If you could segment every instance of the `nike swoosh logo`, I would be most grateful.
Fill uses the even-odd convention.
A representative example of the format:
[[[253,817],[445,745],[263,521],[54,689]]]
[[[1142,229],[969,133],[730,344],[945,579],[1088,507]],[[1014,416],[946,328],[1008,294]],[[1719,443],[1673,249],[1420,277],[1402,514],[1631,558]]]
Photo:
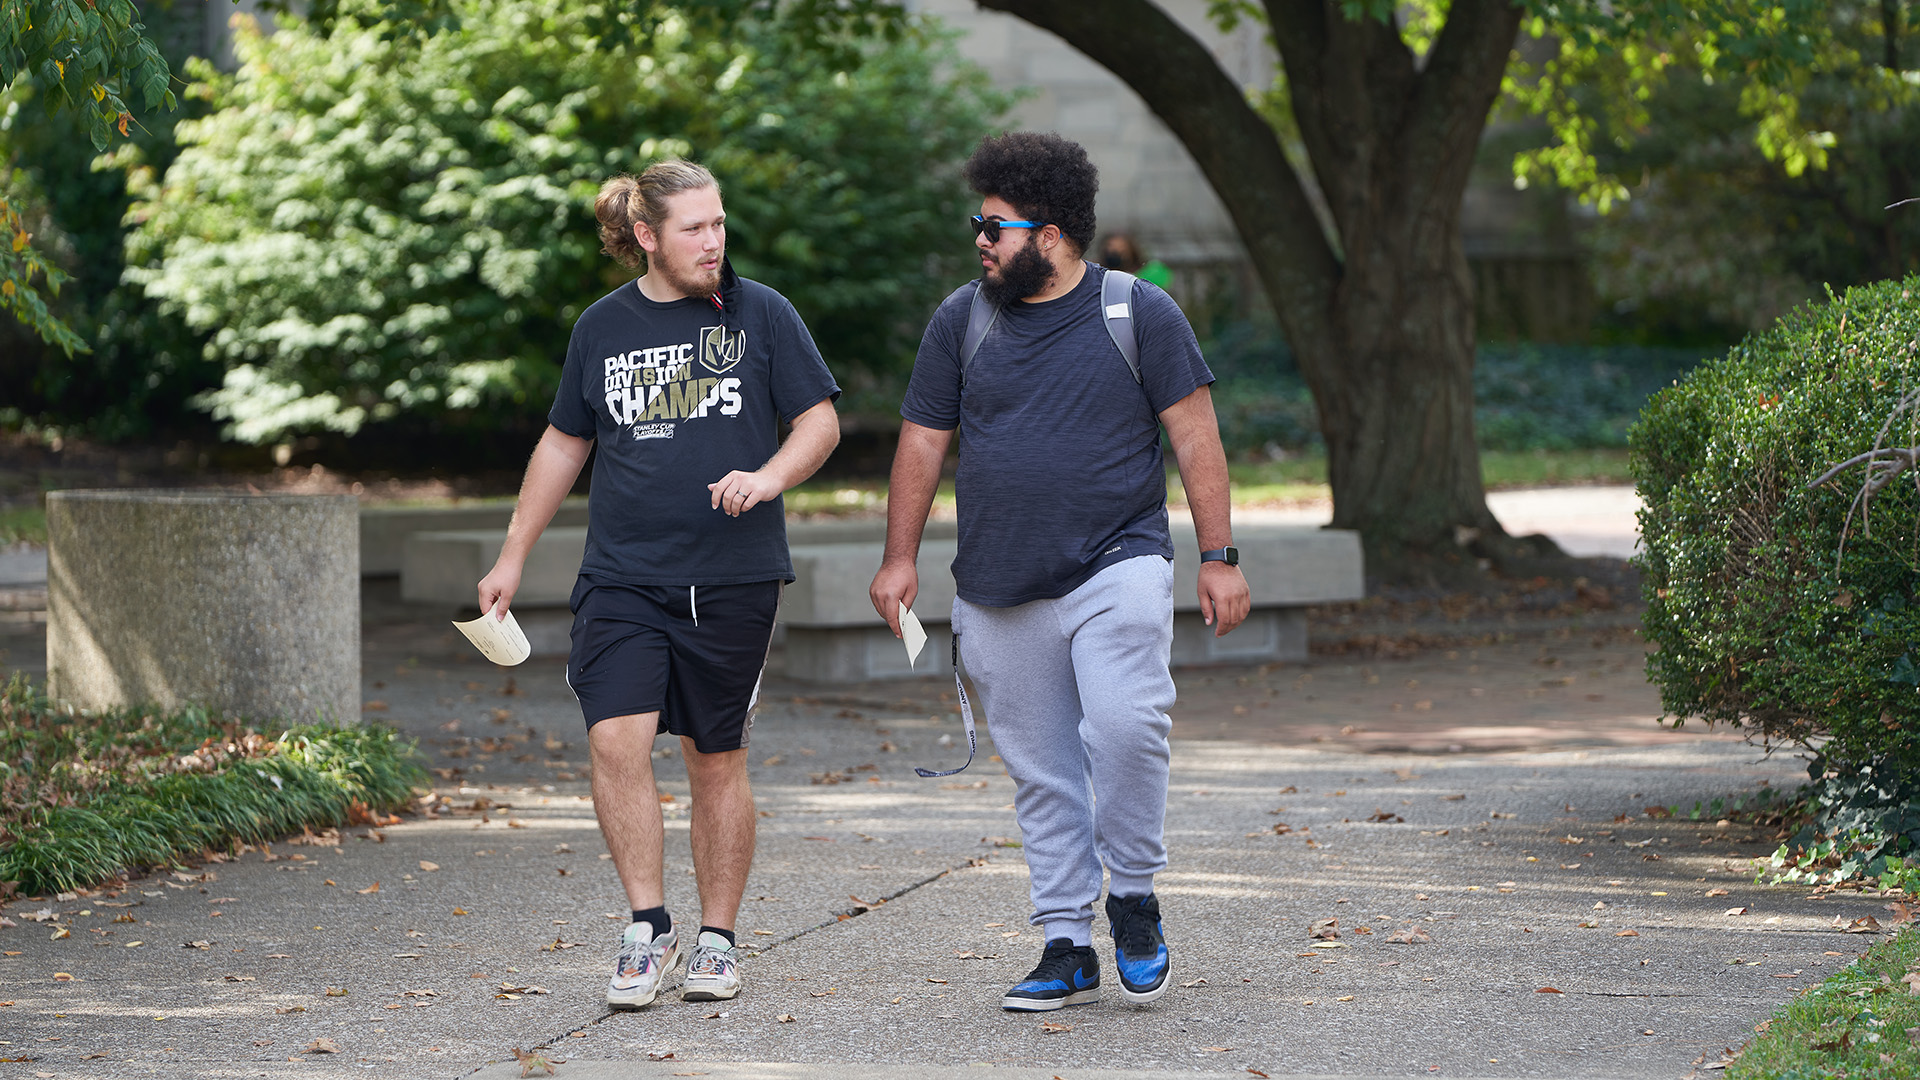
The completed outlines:
[[[1097,977],[1094,979],[1089,979],[1085,977],[1084,971],[1080,970],[1076,970],[1074,974],[1074,980],[1077,988],[1081,989],[1085,989],[1093,985],[1097,982]]]

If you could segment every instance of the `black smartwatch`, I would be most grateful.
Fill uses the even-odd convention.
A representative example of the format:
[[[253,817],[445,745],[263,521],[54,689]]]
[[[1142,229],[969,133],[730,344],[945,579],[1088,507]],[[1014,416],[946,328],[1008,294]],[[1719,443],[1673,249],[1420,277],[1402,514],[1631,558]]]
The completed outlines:
[[[1236,547],[1228,546],[1218,549],[1202,552],[1200,558],[1202,563],[1217,561],[1223,562],[1229,566],[1237,566],[1239,562],[1239,553]]]

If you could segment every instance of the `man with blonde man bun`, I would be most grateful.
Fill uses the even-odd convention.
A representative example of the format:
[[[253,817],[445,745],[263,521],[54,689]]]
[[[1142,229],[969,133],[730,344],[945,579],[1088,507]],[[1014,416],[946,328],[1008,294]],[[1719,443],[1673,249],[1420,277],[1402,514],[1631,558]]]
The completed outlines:
[[[574,618],[566,676],[588,727],[595,811],[632,910],[606,996],[614,1009],[639,1009],[654,1001],[680,958],[680,936],[664,904],[662,820],[651,755],[657,735],[679,735],[692,795],[691,844],[701,915],[681,996],[688,1001],[731,1000],[741,988],[733,930],[755,847],[756,816],[747,774],[748,737],[781,587],[794,577],[786,539],[782,493],[814,473],[838,442],[837,385],[794,307],[774,290],[736,275],[725,257],[726,219],[719,184],[703,166],[666,160],[605,182],[594,205],[604,252],[623,266],[646,271],[591,305],[575,324],[548,427],[531,457],[502,554],[477,588],[480,610],[504,614],[520,583],[525,560],[597,442],[585,554],[570,602]]]

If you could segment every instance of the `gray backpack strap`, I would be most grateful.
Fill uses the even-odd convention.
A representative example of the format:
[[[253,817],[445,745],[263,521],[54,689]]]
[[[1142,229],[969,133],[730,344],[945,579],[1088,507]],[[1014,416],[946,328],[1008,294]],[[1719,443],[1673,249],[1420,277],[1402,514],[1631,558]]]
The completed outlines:
[[[1000,309],[988,301],[977,285],[972,297],[967,325],[959,356],[960,371],[963,383],[967,365],[978,350],[983,340],[1000,313]]]
[[[1120,352],[1137,384],[1143,383],[1138,354],[1138,347],[1131,316],[1132,291],[1136,276],[1121,271],[1107,270],[1102,279],[1102,304],[1104,324],[1110,337]],[[1000,309],[989,302],[976,285],[970,306],[968,321],[959,357],[963,383],[966,368],[1000,313]]]
[[[1136,276],[1117,270],[1109,270],[1103,275],[1101,300],[1106,329],[1125,360],[1137,385],[1143,382],[1139,361],[1138,348],[1131,316],[1132,291]]]

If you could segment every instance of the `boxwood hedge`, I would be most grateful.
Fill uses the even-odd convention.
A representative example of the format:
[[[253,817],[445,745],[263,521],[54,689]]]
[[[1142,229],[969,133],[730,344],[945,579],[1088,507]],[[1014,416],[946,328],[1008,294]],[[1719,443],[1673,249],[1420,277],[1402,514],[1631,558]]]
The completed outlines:
[[[1884,807],[1896,817],[1879,819],[1891,834],[1907,832],[1899,807],[1915,802],[1911,780],[1920,761],[1920,489],[1920,471],[1896,451],[1920,446],[1920,276],[1855,288],[1795,312],[1652,397],[1631,435],[1631,465],[1641,493],[1646,632],[1656,647],[1648,668],[1672,717],[1740,727],[1771,743],[1796,744],[1816,750],[1814,779],[1825,778],[1830,824],[1843,805]],[[1873,454],[1835,473],[1834,465]]]

